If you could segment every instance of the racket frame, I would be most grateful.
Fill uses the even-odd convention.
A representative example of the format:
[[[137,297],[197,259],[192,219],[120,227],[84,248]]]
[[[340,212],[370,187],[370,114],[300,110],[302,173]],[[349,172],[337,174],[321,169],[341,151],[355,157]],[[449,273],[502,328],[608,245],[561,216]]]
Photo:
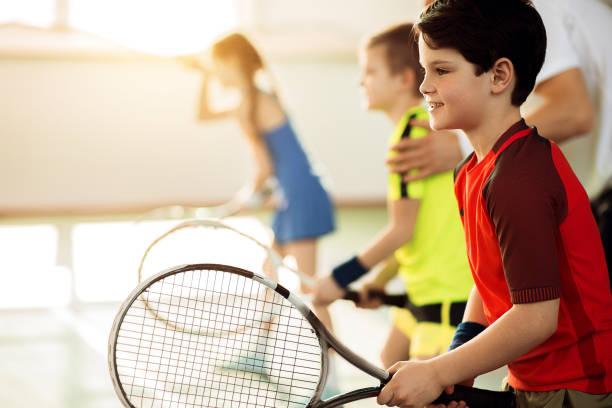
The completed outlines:
[[[182,229],[189,228],[206,227],[216,229],[223,229],[228,230],[248,239],[264,250],[267,256],[271,259],[274,270],[282,266],[298,276],[299,279],[308,286],[313,287],[317,281],[314,278],[286,264],[278,253],[274,249],[248,234],[218,219],[212,218],[203,218],[201,219],[195,219],[187,220],[178,224],[157,238],[147,247],[139,264],[138,271],[138,283],[142,282],[143,277],[142,273],[145,261],[149,253],[161,240],[175,232]]]
[[[235,215],[243,210],[256,211],[260,209],[274,194],[278,188],[278,182],[273,176],[266,180],[261,188],[254,191],[251,185],[246,185],[240,188],[236,194],[226,202],[218,205],[202,207],[200,206],[168,205],[155,208],[137,217],[136,224],[152,217],[157,218],[161,217],[177,218],[181,218],[191,213],[196,218],[226,218]]]

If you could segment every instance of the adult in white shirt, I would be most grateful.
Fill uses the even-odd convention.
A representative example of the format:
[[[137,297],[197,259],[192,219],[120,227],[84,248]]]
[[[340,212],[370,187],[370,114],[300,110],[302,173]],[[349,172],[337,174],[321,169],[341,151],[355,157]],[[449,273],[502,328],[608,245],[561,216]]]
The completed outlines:
[[[548,37],[545,62],[538,76],[533,96],[541,99],[539,106],[526,111],[526,121],[537,126],[542,135],[559,143],[573,169],[591,196],[598,194],[612,175],[612,8],[598,0],[533,0],[534,4],[542,17]]]

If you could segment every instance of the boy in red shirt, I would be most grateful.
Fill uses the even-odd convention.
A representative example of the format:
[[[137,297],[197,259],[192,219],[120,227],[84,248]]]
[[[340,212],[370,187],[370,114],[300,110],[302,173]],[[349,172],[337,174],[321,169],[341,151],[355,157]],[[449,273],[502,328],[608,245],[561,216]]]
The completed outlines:
[[[471,380],[476,376],[507,364],[509,369],[508,383],[515,393],[518,407],[612,407],[612,298],[602,245],[586,194],[561,152],[555,144],[539,136],[536,129],[527,127],[521,117],[520,106],[532,89],[545,56],[546,36],[542,21],[529,0],[438,0],[423,13],[416,25],[421,65],[425,68],[425,77],[420,89],[429,105],[431,128],[436,129],[463,129],[474,148],[474,153],[463,161],[455,170],[455,191],[465,232],[469,260],[475,285],[449,352],[430,360],[401,362],[390,368],[395,375],[378,396],[378,402],[389,406],[420,407],[434,400],[443,389],[450,393],[453,385]]]

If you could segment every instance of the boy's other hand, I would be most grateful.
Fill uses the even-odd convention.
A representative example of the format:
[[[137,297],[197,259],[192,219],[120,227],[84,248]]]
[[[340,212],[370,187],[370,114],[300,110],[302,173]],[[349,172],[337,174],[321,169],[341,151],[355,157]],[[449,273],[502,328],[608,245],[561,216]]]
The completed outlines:
[[[370,296],[370,292],[384,292],[384,286],[373,282],[365,283],[358,291],[359,298],[359,302],[357,303],[357,307],[369,309],[374,309],[378,308],[382,306],[382,302],[379,297]]]
[[[455,168],[463,158],[457,134],[449,131],[435,131],[430,129],[428,122],[413,119],[410,123],[412,126],[416,126],[428,129],[429,131],[428,135],[420,139],[404,138],[390,148],[396,153],[386,160],[390,172],[403,174],[403,181],[409,182],[425,178],[431,175],[441,173]],[[417,174],[407,174],[410,170],[418,170]]]
[[[340,287],[331,274],[329,275],[318,279],[312,291],[313,295],[313,304],[320,305],[326,305],[330,304],[336,300],[341,298],[345,295],[345,290],[341,287]]]

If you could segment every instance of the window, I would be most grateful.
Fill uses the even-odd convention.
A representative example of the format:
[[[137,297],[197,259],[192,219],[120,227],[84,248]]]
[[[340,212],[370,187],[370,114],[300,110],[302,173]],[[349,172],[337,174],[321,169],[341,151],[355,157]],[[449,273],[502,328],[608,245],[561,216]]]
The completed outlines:
[[[218,263],[231,265],[261,272],[266,259],[266,252],[250,240],[230,230],[201,227],[190,227],[179,229],[167,235],[164,234],[178,225],[178,221],[161,221],[80,223],[72,229],[72,246],[76,296],[80,302],[91,302],[114,301],[124,299],[137,285],[139,267],[141,262],[143,279],[168,268],[191,263]],[[269,245],[271,236],[266,228],[256,219],[236,217],[225,222],[264,243]],[[154,244],[145,257],[145,250],[159,238],[162,238]]]
[[[0,24],[7,23],[17,23],[41,27],[51,27],[57,20],[56,0],[9,0],[0,2]]]
[[[26,226],[0,226],[0,246],[2,253],[0,260],[0,276],[2,283],[0,287],[0,308],[19,308],[63,306],[69,303],[70,297],[70,271],[66,268],[57,265],[58,236],[57,229],[50,225],[30,225]]]
[[[51,0],[13,0],[0,3],[0,23],[15,23],[28,26],[72,28],[138,51],[159,55],[177,55],[198,51],[206,48],[215,37],[237,26],[236,0]]]
[[[230,0],[79,0],[70,2],[68,17],[69,26],[102,36],[128,47],[154,54],[165,55],[183,54],[201,50],[208,46],[213,39],[236,25],[235,2]]]

